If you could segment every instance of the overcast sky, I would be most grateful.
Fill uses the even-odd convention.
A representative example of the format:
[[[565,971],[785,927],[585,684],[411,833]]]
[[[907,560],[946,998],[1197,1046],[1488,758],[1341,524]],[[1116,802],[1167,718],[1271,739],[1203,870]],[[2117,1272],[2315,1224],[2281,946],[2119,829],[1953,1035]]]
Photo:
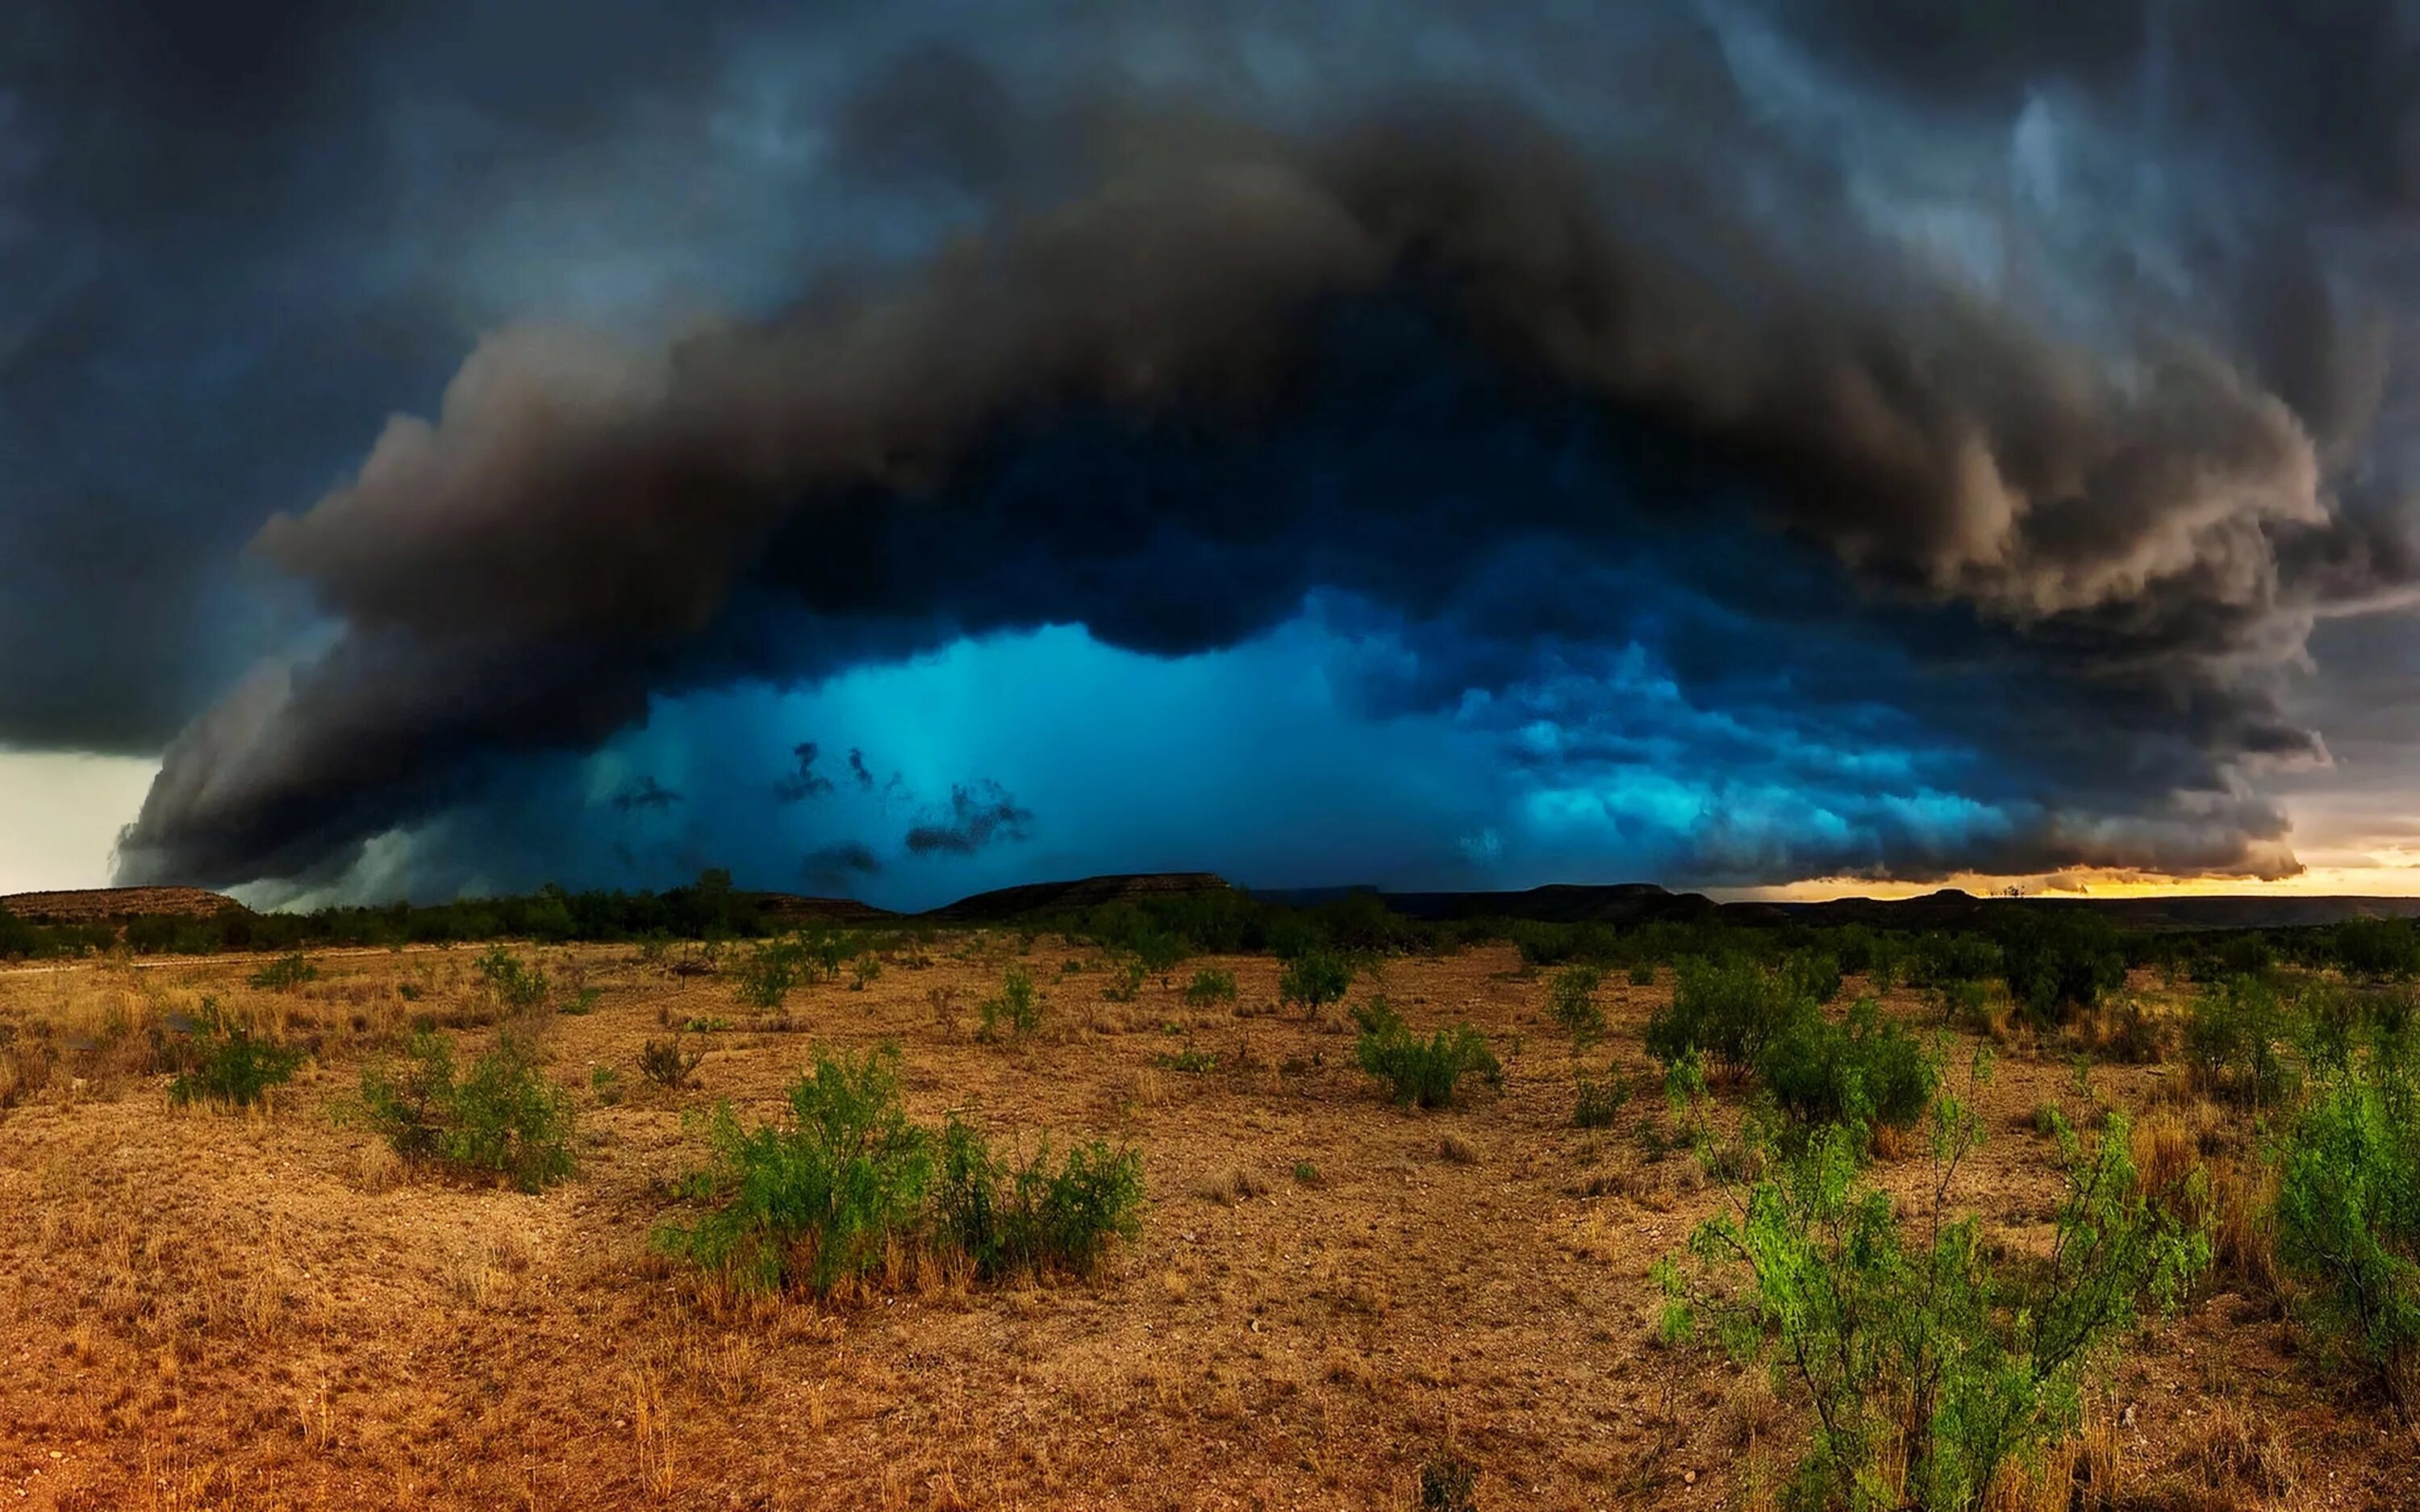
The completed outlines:
[[[1485,4],[881,5],[21,0],[0,16],[0,888],[164,879],[296,903],[535,886],[660,886],[725,864],[747,884],[916,904],[1043,874],[1202,867],[1259,885],[1504,886],[1649,878],[1686,887],[1931,887],[1946,880],[2412,890],[2420,837],[2409,314],[2420,193],[2420,37],[2408,6],[2148,0],[2082,8],[1884,0]]]

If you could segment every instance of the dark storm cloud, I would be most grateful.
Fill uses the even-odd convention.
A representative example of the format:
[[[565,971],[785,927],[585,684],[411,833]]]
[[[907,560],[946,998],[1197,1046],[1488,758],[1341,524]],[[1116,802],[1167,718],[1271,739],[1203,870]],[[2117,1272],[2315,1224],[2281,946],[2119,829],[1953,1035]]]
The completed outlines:
[[[273,163],[256,231],[202,241],[209,279],[411,244],[413,274],[370,302],[401,345],[252,425],[320,437],[361,435],[359,393],[425,394],[428,334],[507,314],[529,281],[500,255],[467,289],[430,280],[499,210],[628,188],[649,207],[782,203],[766,193],[656,194],[738,138],[802,150],[901,218],[792,214],[799,224],[943,225],[937,255],[829,272],[800,246],[793,306],[679,338],[525,322],[483,339],[427,422],[394,420],[350,482],[258,532],[256,559],[302,589],[334,630],[326,648],[263,668],[182,731],[122,855],[126,876],[226,882],[339,864],[370,835],[427,819],[530,753],[583,749],[645,719],[651,698],[745,678],[797,682],[986,631],[1080,621],[1108,643],[1167,655],[1233,645],[1339,587],[1429,630],[1424,670],[1370,692],[1421,708],[1534,682],[1543,653],[1652,636],[1655,627],[1567,589],[1668,534],[1659,562],[1706,607],[1658,643],[1692,687],[1785,708],[1892,707],[1927,738],[1992,753],[1961,779],[2021,817],[1994,859],[2224,870],[2288,867],[2262,774],[2324,759],[2318,733],[2280,711],[2314,617],[2402,593],[2412,559],[2401,462],[2378,442],[2405,407],[2383,297],[2397,289],[2406,47],[2385,7],[2346,8],[2308,40],[2259,43],[2249,6],[2064,12],[1862,3],[1728,13],[1642,6],[1581,31],[1522,7],[1424,23],[1339,5],[1315,26],[1231,7],[1172,8],[1199,100],[1141,104],[1140,69],[1057,79],[1023,61],[1069,20],[1039,11],[1004,34],[840,48],[847,86],[745,112],[723,78],[751,23],[565,26],[551,9],[276,10],[277,59],[194,53],[207,85],[123,67],[72,10],[45,11],[78,80],[132,79],[149,118],[194,127],[192,166]],[[595,141],[645,144],[639,157],[592,152],[569,186],[510,167]],[[287,240],[315,176],[376,164]],[[1410,56],[1497,57],[1501,74],[1425,76]],[[1650,737],[1580,712],[1573,727],[1614,751]],[[1941,864],[1913,841],[1875,851],[1875,871]],[[192,677],[180,671],[124,730],[152,729]],[[311,490],[260,474],[232,495],[303,500]],[[209,68],[236,69],[251,98],[221,106]],[[0,730],[35,698],[0,672]],[[2332,69],[2349,70],[2336,115],[2310,114]],[[320,324],[308,335],[351,354],[361,332]],[[410,237],[384,220],[408,206],[437,224]],[[71,330],[73,279],[40,323]],[[633,238],[665,216],[588,222]],[[1776,656],[1789,635],[1840,656]],[[246,517],[222,497],[203,535]],[[139,223],[142,193],[98,202]]]
[[[1033,816],[996,781],[980,779],[972,783],[954,786],[948,805],[932,810],[904,835],[903,847],[912,856],[970,856],[996,842],[1027,840]]]
[[[802,859],[800,875],[810,886],[835,891],[843,891],[882,872],[882,864],[870,846],[859,841],[843,841],[817,848]]]
[[[797,769],[775,784],[775,795],[781,801],[787,803],[799,802],[831,793],[834,788],[833,780],[814,770],[820,754],[816,742],[803,742],[795,747],[793,752]]]
[[[876,785],[876,779],[864,760],[861,749],[853,748],[848,751],[847,762],[849,770],[861,791],[872,792]]]
[[[663,810],[682,801],[682,794],[663,787],[652,775],[644,775],[634,783],[614,795],[612,806],[622,812]]]

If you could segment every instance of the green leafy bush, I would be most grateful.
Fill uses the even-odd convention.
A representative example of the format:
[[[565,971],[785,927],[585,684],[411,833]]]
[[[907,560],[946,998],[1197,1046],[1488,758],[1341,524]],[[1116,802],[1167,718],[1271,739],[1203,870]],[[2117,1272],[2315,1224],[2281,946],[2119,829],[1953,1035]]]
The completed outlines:
[[[768,1011],[780,1008],[792,991],[814,967],[807,947],[797,940],[777,940],[758,943],[734,971],[735,997],[746,1007]]]
[[[1833,955],[1811,950],[1795,952],[1782,960],[1778,975],[1781,988],[1789,996],[1821,1005],[1829,1003],[1838,996],[1842,986],[1841,966]]]
[[[2397,1041],[2382,1039],[2366,1052],[2325,1071],[2283,1139],[2275,1212],[2278,1259],[2309,1287],[2302,1307],[2318,1335],[2336,1355],[2372,1372],[2404,1412],[2420,1408],[2420,1079],[2415,1079],[2409,1051]]]
[[[879,979],[882,969],[882,964],[878,954],[870,951],[857,956],[851,964],[852,980],[852,991],[864,991],[871,982]]]
[[[498,1004],[507,1011],[520,1012],[535,1009],[545,1001],[549,985],[542,969],[526,963],[504,946],[496,945],[481,955],[473,964]]]
[[[977,1279],[988,1281],[1015,1275],[1087,1274],[1095,1269],[1112,1240],[1139,1238],[1142,1191],[1140,1153],[1097,1141],[1075,1147],[1054,1169],[1047,1142],[1025,1163],[995,1156],[981,1133],[953,1115],[941,1133],[938,1188],[934,1196],[932,1242],[946,1261],[967,1265]]]
[[[1549,981],[1548,1010],[1552,1020],[1569,1035],[1575,1045],[1588,1045],[1602,1037],[1606,1026],[1606,1016],[1594,997],[1606,976],[1602,968],[1586,963],[1561,967]]]
[[[1635,986],[1652,986],[1655,980],[1655,964],[1649,961],[1635,962],[1629,968],[1627,978],[1629,984]]]
[[[1198,1010],[1205,1010],[1223,1004],[1233,1006],[1238,999],[1237,984],[1233,972],[1222,969],[1203,968],[1196,972],[1185,990],[1184,996],[1188,1006]]]
[[[286,954],[265,964],[249,976],[248,980],[253,987],[268,990],[289,991],[318,978],[318,967],[299,951]]]
[[[1321,1009],[1341,1000],[1349,989],[1354,974],[1351,963],[1341,955],[1321,949],[1303,951],[1287,962],[1280,975],[1280,993],[1281,1004],[1301,1006],[1307,1016],[1315,1017]]]
[[[288,1081],[305,1057],[302,1050],[255,1039],[246,1029],[225,1024],[211,1005],[206,1002],[199,1027],[209,1037],[189,1052],[186,1068],[171,1081],[168,1091],[171,1103],[180,1106],[202,1101],[240,1107],[265,1103],[269,1090]]]
[[[1735,956],[1714,960],[1690,959],[1680,963],[1671,1001],[1652,1014],[1645,1029],[1645,1046],[1658,1060],[1670,1067],[1694,1050],[1734,1069],[1752,1069],[1771,1041],[1816,1013],[1813,1003],[1746,958]]]
[[[1113,1239],[1136,1236],[1142,1196],[1140,1155],[1095,1142],[1076,1148],[1054,1166],[1047,1145],[1026,1163],[995,1157],[980,1133],[954,1117],[938,1134],[911,1120],[901,1103],[894,1046],[859,1057],[825,1054],[789,1090],[787,1121],[745,1128],[726,1103],[716,1109],[707,1125],[714,1164],[689,1182],[691,1196],[716,1204],[691,1226],[665,1225],[653,1236],[657,1246],[750,1291],[797,1287],[817,1296],[850,1293],[879,1273],[897,1282],[918,1264],[935,1262],[982,1278],[1090,1271]]]
[[[1103,988],[1102,996],[1105,1001],[1132,1002],[1138,999],[1147,973],[1143,961],[1138,955],[1114,958],[1110,965],[1110,983]]]
[[[2124,946],[2113,924],[2100,917],[2072,910],[2049,911],[2030,906],[2014,912],[2001,934],[2002,974],[2011,1000],[2038,1026],[2065,1022],[2076,1010],[2093,1007],[2102,995],[2123,986],[2125,976]]]
[[[1029,974],[1020,966],[1012,964],[1004,970],[1001,992],[978,1004],[979,1038],[988,1041],[1000,1037],[1002,1026],[1015,1037],[1023,1038],[1038,1030],[1042,1017],[1038,995]]]
[[[1366,1073],[1388,1084],[1397,1105],[1436,1108],[1452,1105],[1462,1077],[1474,1073],[1492,1083],[1501,1083],[1502,1068],[1482,1036],[1466,1023],[1441,1027],[1427,1041],[1416,1037],[1383,998],[1374,998],[1353,1013],[1360,1031],[1356,1060]]]
[[[2406,979],[2420,974],[2420,933],[2410,920],[2363,918],[2348,919],[2335,926],[2333,944],[2337,961],[2348,974],[2361,977]]]
[[[2272,988],[2258,978],[2240,975],[2204,988],[2192,1004],[2183,1035],[2183,1056],[2187,1072],[2196,1089],[2212,1097],[2261,1106],[2275,1106],[2290,1089],[2292,1073],[2280,1050],[2291,1029]]]
[[[461,1169],[501,1173],[524,1191],[535,1193],[574,1174],[576,1114],[571,1096],[540,1073],[528,1047],[514,1036],[502,1036],[496,1048],[475,1059],[467,1074],[457,1075],[451,1040],[426,1029],[408,1041],[402,1062],[374,1061],[363,1069],[359,1110],[369,1124],[407,1161],[434,1160]]]
[[[1667,1299],[1665,1337],[1685,1341],[1708,1324],[1738,1359],[1763,1359],[1813,1404],[1813,1444],[1797,1471],[1791,1499],[1801,1507],[1920,1508],[1928,1512],[1969,1512],[1982,1505],[2002,1465],[2029,1457],[2075,1428],[2087,1376],[2145,1306],[2171,1307],[2209,1260],[2209,1241],[2137,1192],[2125,1121],[2116,1116],[2088,1145],[2058,1125],[2068,1179],[2048,1258],[2002,1256],[1985,1242],[1978,1218],[1952,1208],[1954,1175],[1981,1134],[1964,1104],[1945,1095],[1935,1105],[1934,1178],[1904,1228],[1886,1192],[1861,1182],[1853,1132],[1825,1128],[1795,1154],[1767,1146],[1748,1165],[1764,1172],[1729,1213],[1703,1224],[1690,1238],[1695,1275],[1670,1257],[1656,1267]]]
[[[1836,1024],[1816,1013],[1806,1014],[1766,1045],[1757,1063],[1757,1074],[1782,1109],[1805,1124],[1879,1123],[1906,1127],[1919,1120],[1931,1101],[1935,1081],[1934,1062],[1917,1039],[1898,1025],[1881,1020],[1874,999],[1865,998],[1853,1007],[1844,1023]]]

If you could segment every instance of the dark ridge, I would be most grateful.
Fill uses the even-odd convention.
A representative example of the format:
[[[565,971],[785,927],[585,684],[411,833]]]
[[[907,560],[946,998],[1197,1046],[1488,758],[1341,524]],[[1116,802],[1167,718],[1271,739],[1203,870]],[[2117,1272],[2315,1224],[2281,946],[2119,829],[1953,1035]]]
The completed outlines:
[[[868,924],[901,918],[902,915],[854,899],[810,896],[770,892],[744,893],[743,898],[767,924],[784,929],[812,924]]]
[[[1637,924],[1661,920],[1682,921],[1701,918],[1723,908],[1700,893],[1673,893],[1654,884],[1631,883],[1611,885],[1548,885],[1518,892],[1426,892],[1380,894],[1391,909],[1410,917],[1431,920],[1502,918],[1564,923]]]
[[[940,923],[988,923],[1032,916],[1078,911],[1141,898],[1233,891],[1230,883],[1209,872],[1106,875],[1063,882],[1033,883],[976,894],[915,917]]]
[[[232,898],[201,888],[163,886],[27,892],[0,896],[0,911],[30,923],[120,923],[146,917],[210,917],[225,911],[246,912],[243,905]]]

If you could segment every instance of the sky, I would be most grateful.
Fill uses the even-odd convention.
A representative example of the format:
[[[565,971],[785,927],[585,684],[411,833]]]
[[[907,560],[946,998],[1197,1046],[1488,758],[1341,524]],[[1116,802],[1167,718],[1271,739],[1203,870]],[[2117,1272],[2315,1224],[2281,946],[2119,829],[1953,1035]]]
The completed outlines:
[[[0,17],[0,888],[189,882],[279,906],[567,886],[662,887],[723,865],[744,885],[920,906],[1001,884],[1111,871],[1212,870],[1246,885],[1464,888],[1637,880],[1758,896],[1936,888],[2420,891],[2420,638],[2407,293],[2420,286],[2420,12],[2382,0],[2323,0],[2284,30],[2256,0],[2125,0],[2092,8],[1872,0],[1100,5],[650,3],[22,0]]]

